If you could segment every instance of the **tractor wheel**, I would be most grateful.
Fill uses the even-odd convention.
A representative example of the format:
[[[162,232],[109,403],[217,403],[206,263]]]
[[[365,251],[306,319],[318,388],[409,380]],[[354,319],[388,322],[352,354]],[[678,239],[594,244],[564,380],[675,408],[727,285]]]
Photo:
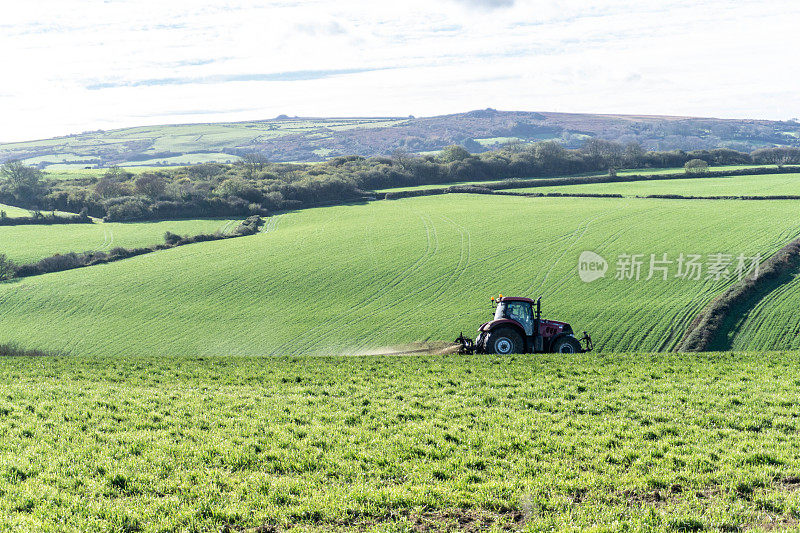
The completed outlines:
[[[572,336],[563,336],[555,341],[552,348],[552,353],[563,353],[567,354],[580,353],[582,348],[580,342]]]
[[[522,338],[517,332],[512,329],[504,328],[500,328],[489,332],[485,342],[485,352],[493,354],[501,354],[501,355],[522,353],[524,349]]]

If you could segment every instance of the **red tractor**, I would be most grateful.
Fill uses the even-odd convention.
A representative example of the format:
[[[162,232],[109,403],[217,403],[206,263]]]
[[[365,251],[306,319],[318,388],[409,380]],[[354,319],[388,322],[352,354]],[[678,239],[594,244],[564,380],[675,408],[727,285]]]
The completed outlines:
[[[496,354],[529,353],[579,353],[591,351],[594,347],[591,338],[585,331],[580,339],[576,338],[570,325],[564,322],[541,319],[541,298],[533,299],[521,297],[505,297],[501,295],[496,299],[492,297],[492,302],[496,307],[494,319],[481,325],[476,341],[464,337],[463,332],[455,342],[460,345],[459,352],[465,354],[481,353]]]

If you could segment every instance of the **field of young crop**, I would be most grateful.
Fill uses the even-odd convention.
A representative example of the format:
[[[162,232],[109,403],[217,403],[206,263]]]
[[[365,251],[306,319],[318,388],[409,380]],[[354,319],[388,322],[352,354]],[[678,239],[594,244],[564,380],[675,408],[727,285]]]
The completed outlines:
[[[675,346],[696,313],[731,281],[706,279],[706,269],[699,280],[676,278],[677,264],[666,265],[649,279],[650,254],[676,262],[680,254],[700,254],[701,268],[708,268],[715,253],[769,255],[800,234],[800,215],[795,201],[767,202],[617,199],[490,197],[479,195],[448,195],[305,210],[268,220],[270,231],[250,237],[192,245],[108,264],[0,284],[0,342],[16,341],[30,347],[99,355],[250,355],[359,352],[393,344],[454,338],[461,330],[472,336],[477,326],[491,316],[490,294],[543,295],[545,316],[571,322],[577,331],[589,330],[602,351],[666,350]],[[587,250],[601,254],[609,264],[605,277],[587,284],[580,281],[577,269],[578,255]],[[640,279],[615,279],[620,254],[641,254]]]
[[[153,222],[35,225],[0,226],[0,253],[6,254],[12,260],[19,263],[28,263],[59,253],[93,251],[107,251],[117,247],[132,248],[162,243],[164,234],[168,231],[181,235],[193,235],[234,229],[239,220],[211,219],[165,221]]]
[[[777,288],[768,294],[743,316],[732,332],[729,340],[731,347],[738,349],[746,348],[752,350],[795,349],[800,348],[800,315],[796,312],[800,305],[800,277],[795,273],[794,278],[789,282]]]
[[[672,194],[702,196],[762,196],[785,195],[800,195],[800,174],[769,174],[765,175],[698,178],[610,183],[587,184],[529,188],[509,189],[513,192],[546,193],[588,193],[621,194],[627,196],[662,194]]]
[[[746,354],[698,354],[471,357],[186,358],[175,354],[168,358],[0,358],[0,529],[7,531],[238,531],[242,528],[358,531],[549,530],[745,531],[797,526],[800,515],[800,452],[794,444],[800,417],[800,380],[792,378],[800,361],[796,353]]]

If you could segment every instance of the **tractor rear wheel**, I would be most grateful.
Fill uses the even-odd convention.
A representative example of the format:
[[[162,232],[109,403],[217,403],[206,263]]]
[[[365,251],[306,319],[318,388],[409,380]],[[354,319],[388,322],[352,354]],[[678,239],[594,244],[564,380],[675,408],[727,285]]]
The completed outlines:
[[[563,336],[556,340],[552,348],[552,353],[565,353],[567,354],[580,353],[582,348],[580,342],[572,336]]]
[[[485,342],[485,349],[487,353],[506,355],[507,354],[516,354],[524,352],[524,345],[521,337],[517,332],[512,329],[506,328],[500,328],[489,332]]]

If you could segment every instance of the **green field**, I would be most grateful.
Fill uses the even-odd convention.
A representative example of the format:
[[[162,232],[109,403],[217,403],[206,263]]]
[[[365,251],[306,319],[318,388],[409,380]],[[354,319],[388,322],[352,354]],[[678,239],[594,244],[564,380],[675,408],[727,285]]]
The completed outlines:
[[[6,531],[234,531],[266,525],[265,532],[293,526],[302,531],[453,531],[457,530],[594,531],[745,531],[797,526],[800,509],[800,453],[795,443],[800,415],[800,380],[792,378],[800,361],[796,353],[731,354],[477,357],[187,358],[7,358],[0,359],[0,529]]]
[[[133,248],[162,243],[164,233],[168,231],[181,235],[193,235],[233,229],[238,221],[221,219],[198,219],[188,220],[149,222],[37,225],[0,226],[0,253],[4,253],[15,262],[24,263],[32,262],[59,253],[93,251],[108,251],[116,247]]]
[[[100,178],[110,169],[106,168],[96,168],[88,169],[81,167],[79,168],[75,167],[54,165],[47,167],[44,176],[47,178],[59,180],[69,180],[95,177]],[[135,174],[139,174],[145,172],[163,170],[163,167],[142,165],[134,166],[130,166],[122,165],[125,171]]]
[[[661,169],[657,168],[653,169],[627,169],[618,171],[618,175],[648,175],[669,173],[680,174],[685,174],[686,172],[683,167],[676,167],[678,168]],[[748,169],[768,167],[772,165],[721,165],[717,166],[709,166],[708,171],[724,171]]]
[[[511,192],[541,193],[588,193],[621,194],[625,196],[642,196],[656,194],[677,194],[689,196],[761,196],[784,195],[800,195],[800,174],[769,174],[762,175],[680,179],[572,185],[510,189]]]
[[[710,280],[661,279],[661,273],[647,282],[649,264],[642,266],[640,281],[613,279],[618,254],[668,254],[673,261],[680,254],[770,254],[800,234],[800,218],[795,201],[766,202],[617,199],[488,197],[481,195],[446,195],[305,210],[270,219],[267,234],[192,245],[113,263],[0,284],[0,329],[5,339],[32,347],[96,355],[239,355],[352,353],[392,344],[432,340],[452,340],[461,330],[469,334],[491,315],[490,294],[543,295],[545,315],[571,322],[577,331],[588,329],[603,352],[673,349],[698,311],[729,282]],[[577,256],[586,249],[606,257],[610,266],[606,277],[585,285],[577,276]],[[170,227],[163,222],[154,238]]]
[[[732,348],[746,345],[758,349],[770,349],[779,346],[783,349],[800,349],[800,316],[797,312],[800,301],[800,276],[795,273],[791,280],[768,294],[748,311],[735,326],[730,334],[729,343]]]
[[[500,183],[497,181],[462,181],[460,182],[454,182],[431,184],[419,185],[415,186],[393,187],[381,189],[377,189],[373,192],[380,193],[395,192],[419,190],[425,190],[464,185],[475,185],[480,186],[495,183]]]
[[[26,209],[21,208],[4,204],[0,204],[0,211],[4,211],[9,218],[28,217],[32,215],[32,212]]]
[[[464,181],[447,183],[429,184],[415,186],[393,187],[375,190],[375,192],[381,193],[439,188],[461,185],[474,185],[479,186],[499,183],[501,181],[493,180],[491,181]],[[667,168],[665,169],[637,169],[623,170],[618,172],[619,176],[632,175],[642,175],[647,176],[657,174],[667,174],[684,175],[686,171],[682,168]],[[764,166],[754,165],[730,165],[728,166],[713,166],[708,169],[712,171],[737,170],[756,168],[764,168]],[[546,192],[561,191],[563,187],[595,187],[607,184],[589,184],[586,185],[558,186]],[[554,176],[553,179],[567,177],[578,177],[599,175],[596,173],[585,173],[568,176]],[[538,177],[536,178],[518,178],[521,179],[550,179],[546,177]],[[511,189],[516,191],[529,192],[527,189]],[[750,176],[750,178],[767,177],[765,176]],[[647,185],[649,182],[635,182]],[[530,189],[540,190],[540,187]],[[718,178],[705,178],[711,180]],[[776,175],[773,177],[779,177],[782,175]],[[741,178],[748,178],[748,176],[744,176]],[[502,180],[505,182],[510,180]]]

